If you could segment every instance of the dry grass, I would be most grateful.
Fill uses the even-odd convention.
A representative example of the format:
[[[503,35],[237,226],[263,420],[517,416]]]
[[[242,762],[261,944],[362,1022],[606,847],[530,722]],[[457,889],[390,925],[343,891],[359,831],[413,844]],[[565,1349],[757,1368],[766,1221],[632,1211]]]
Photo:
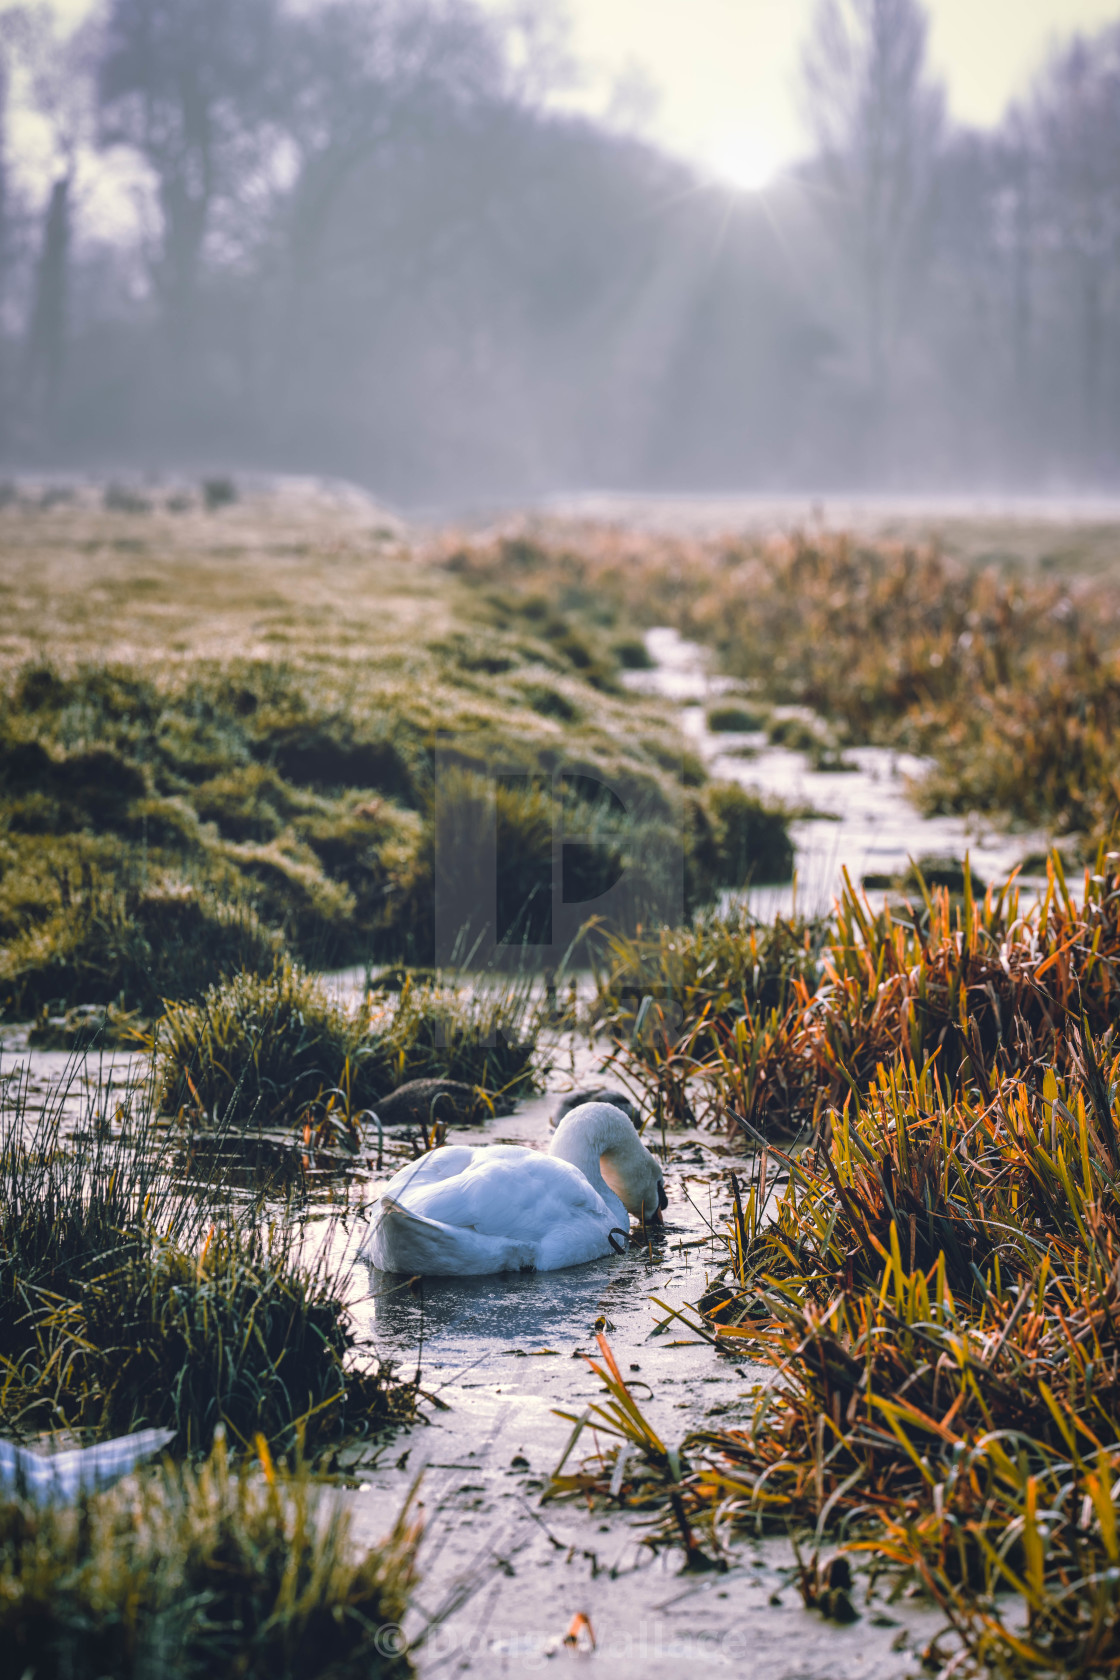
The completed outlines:
[[[787,1036],[768,1045],[774,1061],[730,1055],[726,1031],[701,1004],[692,1031],[716,1044],[701,1071],[721,1112],[742,1115],[760,1143],[767,1112],[760,1091],[785,1068],[817,1124],[808,1147],[756,1153],[745,1184],[733,1175],[726,1264],[699,1305],[698,1327],[720,1349],[771,1367],[747,1428],[701,1431],[674,1449],[653,1436],[616,1366],[598,1366],[607,1394],[589,1421],[619,1442],[555,1481],[557,1493],[591,1493],[666,1513],[653,1538],[682,1542],[699,1559],[735,1527],[779,1526],[820,1540],[835,1535],[875,1570],[919,1582],[945,1610],[952,1632],[944,1657],[978,1672],[1090,1674],[1120,1667],[1115,1491],[1120,1475],[1120,1292],[1120,1055],[1115,1044],[1113,976],[1120,874],[1090,876],[1078,904],[1052,859],[1050,891],[1032,918],[997,894],[950,909],[947,892],[929,900],[921,930],[886,913],[877,919],[851,893],[840,908],[815,1004],[799,976]],[[812,1570],[802,1581],[810,1600],[821,1586]],[[767,1208],[775,1176],[781,1190],[775,1211]]]
[[[935,545],[856,541],[844,536],[671,538],[612,528],[552,529],[538,541],[509,538],[459,551],[459,574],[501,591],[508,603],[531,596],[545,580],[574,613],[622,609],[638,624],[668,623],[716,650],[722,669],[744,684],[744,702],[757,710],[775,702],[810,707],[832,731],[825,759],[840,768],[836,750],[850,743],[885,742],[929,753],[938,767],[921,791],[922,804],[932,811],[983,811],[1072,831],[1108,834],[1120,807],[1120,763],[1115,746],[1120,715],[1120,673],[1116,661],[1120,587],[1096,551],[1091,575],[1076,575],[1065,562],[1050,568],[965,544],[969,559],[953,559]]]
[[[946,888],[926,890],[917,905],[886,903],[879,911],[849,884],[830,921],[758,927],[742,912],[727,921],[713,917],[654,941],[615,940],[599,980],[598,1009],[615,1036],[614,1058],[673,1114],[695,1113],[737,1130],[740,1116],[756,1134],[789,1135],[815,1125],[850,1094],[865,1091],[880,1067],[933,1066],[944,1090],[989,1092],[1002,1076],[1074,1066],[1078,1031],[1104,1033],[1115,1019],[1120,949],[1120,859],[1100,849],[1096,871],[1086,870],[1080,900],[1071,895],[1059,853],[1050,854],[1047,893],[1027,910],[1013,881],[974,897],[969,879],[955,901]],[[634,1031],[642,997],[650,997],[642,1032]]]

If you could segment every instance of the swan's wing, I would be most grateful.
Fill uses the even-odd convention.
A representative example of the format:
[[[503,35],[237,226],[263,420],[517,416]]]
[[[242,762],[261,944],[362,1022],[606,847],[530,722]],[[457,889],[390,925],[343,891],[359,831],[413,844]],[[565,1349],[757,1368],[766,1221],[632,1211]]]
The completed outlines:
[[[472,1151],[473,1159],[462,1174],[417,1187],[407,1195],[407,1206],[422,1216],[449,1226],[470,1229],[482,1235],[504,1237],[517,1242],[539,1243],[558,1226],[575,1219],[609,1219],[609,1209],[579,1169],[560,1159],[517,1146],[493,1146]]]
[[[461,1178],[476,1152],[472,1146],[441,1146],[410,1162],[383,1185],[372,1208],[370,1225],[359,1246],[358,1255],[383,1270],[420,1270],[411,1261],[415,1244],[407,1233],[401,1236],[401,1220],[415,1204],[425,1188]]]
[[[467,1145],[449,1145],[427,1152],[398,1171],[384,1186],[381,1194],[400,1200],[411,1187],[419,1188],[427,1184],[436,1183],[466,1172],[477,1149]]]
[[[152,1428],[90,1446],[54,1454],[41,1454],[5,1441],[0,1441],[0,1492],[42,1505],[73,1501],[82,1493],[95,1491],[109,1486],[167,1445],[174,1437],[174,1430]]]

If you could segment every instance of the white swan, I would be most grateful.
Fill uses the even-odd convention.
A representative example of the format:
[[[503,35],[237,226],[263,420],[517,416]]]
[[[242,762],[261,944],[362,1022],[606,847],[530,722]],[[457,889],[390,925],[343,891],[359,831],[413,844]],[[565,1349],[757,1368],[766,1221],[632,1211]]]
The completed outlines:
[[[556,1270],[622,1251],[629,1236],[629,1214],[647,1221],[658,1220],[666,1203],[662,1167],[640,1141],[630,1119],[610,1104],[592,1101],[570,1111],[555,1130],[547,1154],[519,1145],[451,1146],[436,1149],[401,1170],[385,1185],[360,1253],[378,1269],[426,1275],[482,1275],[507,1271]]]

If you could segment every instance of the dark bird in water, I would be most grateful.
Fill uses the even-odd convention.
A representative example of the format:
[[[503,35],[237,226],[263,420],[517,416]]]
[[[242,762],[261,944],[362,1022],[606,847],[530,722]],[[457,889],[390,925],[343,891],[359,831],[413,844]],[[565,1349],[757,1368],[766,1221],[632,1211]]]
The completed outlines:
[[[639,1131],[642,1124],[642,1117],[639,1109],[629,1096],[611,1087],[578,1088],[562,1097],[549,1121],[553,1130],[569,1112],[587,1102],[605,1103],[621,1110]]]
[[[453,1127],[480,1123],[494,1114],[509,1113],[509,1102],[490,1097],[478,1087],[457,1081],[434,1078],[422,1078],[407,1082],[377,1102],[376,1115],[384,1125],[417,1124],[430,1128],[437,1120]]]

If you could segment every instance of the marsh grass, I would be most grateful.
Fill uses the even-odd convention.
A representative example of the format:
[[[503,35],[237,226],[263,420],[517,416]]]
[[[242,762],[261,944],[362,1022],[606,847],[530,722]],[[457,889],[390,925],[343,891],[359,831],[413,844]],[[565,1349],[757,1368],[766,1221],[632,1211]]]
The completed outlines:
[[[937,766],[919,789],[920,804],[930,813],[979,811],[1107,838],[1120,812],[1120,676],[1115,653],[1120,597],[1114,578],[1099,566],[1092,577],[1055,576],[1025,565],[998,566],[955,559],[932,547],[820,534],[769,540],[733,537],[694,541],[585,526],[530,540],[499,540],[455,552],[459,575],[516,600],[540,591],[546,578],[576,615],[615,611],[640,626],[669,625],[715,650],[725,673],[751,684],[751,705],[804,707],[821,721],[800,744],[827,768],[844,768],[843,747],[859,744],[887,744],[931,755]]]
[[[1120,1059],[1115,1038],[1116,965],[1120,949],[1120,859],[1101,848],[1076,898],[1055,852],[1040,901],[1024,913],[1014,881],[976,893],[966,867],[955,895],[915,874],[916,902],[873,906],[849,885],[830,922],[814,929],[713,918],[654,941],[614,943],[612,966],[599,974],[599,1004],[615,1033],[616,1055],[670,1113],[703,1106],[757,1150],[744,1183],[733,1173],[726,1264],[698,1304],[694,1328],[723,1352],[770,1367],[746,1428],[698,1430],[677,1447],[655,1438],[616,1366],[597,1366],[606,1393],[586,1419],[601,1441],[583,1465],[561,1467],[554,1490],[655,1513],[652,1541],[716,1552],[734,1528],[785,1528],[816,1546],[831,1537],[898,1588],[917,1581],[945,1611],[950,1630],[928,1659],[955,1672],[1069,1674],[1112,1672],[1120,1663],[1120,1557],[1114,1495],[1120,1480],[1120,1297]]]
[[[1049,855],[1047,890],[1028,911],[1021,904],[1015,879],[975,894],[966,869],[960,896],[928,887],[918,872],[919,902],[886,902],[878,911],[849,881],[830,922],[753,927],[745,914],[701,920],[691,928],[647,942],[616,942],[614,965],[600,974],[597,1007],[615,1036],[615,1060],[650,1090],[736,1131],[740,1114],[757,1132],[789,1135],[816,1124],[849,1093],[864,1091],[880,1066],[924,1065],[935,1057],[939,1080],[948,1091],[987,1090],[1003,1076],[1052,1065],[1063,1071],[1072,1067],[1076,1040],[1069,1026],[1101,1034],[1114,1022],[1120,952],[1120,873],[1102,846],[1076,900],[1070,890],[1059,852]],[[659,1030],[635,1032],[636,1012],[641,995],[648,993]]]
[[[809,983],[815,988],[828,923],[778,918],[764,924],[740,904],[723,913],[707,913],[683,928],[662,930],[650,936],[608,938],[595,974],[596,992],[592,1018],[614,1042],[611,1060],[646,1089],[669,1119],[688,1119],[709,1092],[703,1071],[724,1049],[729,1034],[742,1038],[744,1021],[762,1022],[765,1037],[755,1059],[776,1055],[773,1038],[784,1031]]]
[[[260,1442],[257,1465],[232,1466],[221,1439],[199,1466],[163,1467],[70,1508],[37,1510],[19,1503],[0,1503],[0,1630],[12,1674],[65,1675],[71,1680],[204,1680],[238,1676],[275,1680],[367,1680],[407,1676],[412,1668],[406,1655],[393,1655],[377,1632],[401,1621],[414,1580],[419,1525],[407,1505],[383,1543],[363,1554],[353,1543],[348,1512],[338,1497],[316,1485],[304,1467],[284,1471]]]
[[[919,1581],[948,1615],[960,1655],[983,1672],[1108,1673],[1120,1662],[1119,1554],[1114,1488],[1120,1475],[1120,1061],[1111,1025],[1094,1035],[1087,1022],[1090,973],[1079,972],[1083,1010],[1064,1022],[1060,1066],[1034,1055],[1017,1071],[999,1071],[965,1033],[974,1060],[970,1078],[944,1074],[938,1056],[882,1061],[861,1087],[850,1086],[808,1148],[756,1155],[750,1182],[733,1179],[726,1268],[699,1305],[696,1329],[734,1357],[770,1366],[747,1427],[696,1431],[674,1451],[653,1436],[615,1366],[599,1367],[606,1394],[590,1421],[608,1443],[575,1472],[561,1471],[555,1491],[609,1498],[665,1514],[653,1538],[718,1545],[731,1528],[788,1528],[819,1541],[836,1536],[878,1572]],[[1116,881],[1093,883],[1077,913],[1066,903],[1064,938],[1035,948],[1033,965],[1055,973],[1072,928],[1108,906]],[[1099,954],[1105,939],[1071,935]],[[767,1212],[769,1179],[781,1196]]]
[[[358,1058],[363,1026],[360,1017],[331,1000],[320,980],[285,959],[263,977],[244,972],[208,989],[197,1003],[171,1004],[155,1028],[151,1043],[156,1056],[158,1106],[171,1115],[185,1109],[227,1127],[252,1122],[263,1128],[289,1120],[348,1073],[351,1098],[357,1108],[367,1107],[377,1094],[370,1057]]]
[[[341,1280],[332,1273],[325,1249],[308,1250],[302,1228],[279,1212],[247,1217],[216,1183],[185,1192],[169,1168],[174,1140],[154,1129],[149,1101],[139,1098],[112,1123],[67,1136],[58,1107],[37,1119],[26,1113],[18,1090],[6,1095],[0,1150],[0,1411],[5,1429],[22,1434],[57,1428],[101,1438],[153,1424],[174,1429],[179,1451],[207,1449],[219,1424],[243,1447],[259,1434],[286,1451],[301,1433],[309,1452],[318,1453],[343,1434],[366,1435],[411,1415],[412,1390],[395,1382],[390,1368],[357,1358]]]
[[[541,1088],[547,1067],[538,1042],[548,1016],[548,1002],[531,979],[483,978],[473,984],[406,983],[399,994],[371,995],[369,1006],[368,1040],[384,1087],[391,1090],[414,1079],[454,1080],[477,1088],[508,1104]]]
[[[543,1017],[530,983],[518,982],[458,989],[406,979],[399,993],[371,993],[359,1007],[347,1008],[332,1000],[320,980],[285,960],[264,977],[244,973],[208,990],[199,1002],[169,1006],[149,1040],[156,1056],[158,1102],[163,1113],[182,1113],[226,1127],[266,1128],[305,1119],[318,1123],[329,1110],[357,1139],[362,1115],[395,1089],[411,1080],[436,1078],[464,1083],[506,1103],[536,1088],[540,1075],[537,1040]]]

